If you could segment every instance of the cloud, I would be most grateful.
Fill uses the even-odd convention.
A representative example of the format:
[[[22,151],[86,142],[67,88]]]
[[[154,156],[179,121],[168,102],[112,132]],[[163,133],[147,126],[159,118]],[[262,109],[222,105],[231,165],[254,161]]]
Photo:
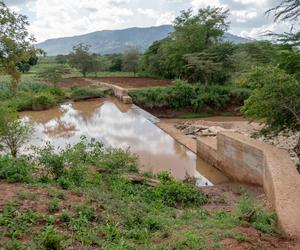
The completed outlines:
[[[272,17],[267,17],[264,12],[277,4],[281,0],[153,0],[149,1],[139,0],[7,0],[8,5],[18,12],[29,16],[29,20],[31,24],[30,30],[36,37],[40,41],[57,37],[78,35],[95,31],[106,29],[119,29],[131,27],[142,27],[165,24],[170,24],[181,11],[190,8],[197,9],[209,6],[229,8],[231,13],[229,19],[231,23],[231,27],[230,32],[247,36],[255,36],[261,30],[272,27],[273,21]],[[289,24],[275,26],[277,31],[282,32],[286,30]]]
[[[34,0],[4,0],[4,3],[8,6],[24,5],[25,4],[29,2],[36,1]]]
[[[62,0],[53,0],[49,1],[41,0],[37,0],[34,2],[28,3],[27,7],[31,12],[35,13],[35,17],[30,27],[31,31],[36,35],[39,41],[46,39],[50,37],[55,38],[53,37],[71,36],[75,34],[86,33],[105,28],[106,29],[112,29],[121,27],[125,17],[127,18],[133,15],[133,11],[127,8],[115,5],[117,1],[101,0],[101,5],[99,5],[99,1],[95,0],[84,1],[68,0],[60,1]],[[119,5],[122,2],[118,1]]]

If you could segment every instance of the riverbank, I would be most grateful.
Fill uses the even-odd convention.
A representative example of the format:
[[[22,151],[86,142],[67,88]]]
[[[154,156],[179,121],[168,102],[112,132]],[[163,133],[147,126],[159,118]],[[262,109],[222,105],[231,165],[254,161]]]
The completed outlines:
[[[113,149],[107,150],[96,143],[88,144],[84,142],[59,152],[39,148],[34,161],[25,158],[14,160],[6,156],[0,158],[0,187],[2,191],[0,195],[0,247],[6,249],[32,248],[55,249],[153,249],[278,249],[296,249],[300,242],[282,238],[276,226],[276,216],[268,209],[261,189],[250,187],[245,190],[241,185],[224,185],[213,187],[194,188],[193,183],[176,181],[166,173],[141,175],[137,172],[138,166],[135,157],[127,152]],[[60,170],[51,167],[54,159],[63,159]],[[21,168],[23,172],[22,176],[16,174]]]

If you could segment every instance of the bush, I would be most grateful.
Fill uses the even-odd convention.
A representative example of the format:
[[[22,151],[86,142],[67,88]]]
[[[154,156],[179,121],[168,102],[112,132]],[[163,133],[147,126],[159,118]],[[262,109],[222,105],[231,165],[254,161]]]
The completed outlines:
[[[56,103],[56,101],[53,95],[49,93],[41,93],[34,95],[31,100],[31,106],[32,110],[42,110],[47,109],[55,105]]]
[[[69,93],[70,91],[71,98],[101,98],[106,96],[110,94],[111,92],[110,90],[99,88],[89,88],[87,87],[83,88],[79,88],[75,86],[73,86],[69,88]]]
[[[174,207],[178,205],[185,206],[192,206],[201,205],[205,204],[208,200],[201,191],[195,188],[187,183],[180,182],[175,180],[169,175],[164,172],[158,175],[161,181],[159,185],[152,189],[154,190],[149,190],[150,194],[146,194],[150,199],[154,199],[161,200],[165,205],[169,206]]]
[[[0,156],[0,179],[4,179],[8,181],[9,182],[31,183],[34,179],[33,174],[33,168],[31,164],[27,161],[22,159],[12,159],[11,157],[7,156]]]
[[[63,154],[55,152],[54,147],[49,144],[47,144],[44,148],[40,149],[36,149],[38,156],[37,161],[38,159],[38,163],[44,167],[48,174],[56,180],[60,178],[63,174],[65,170],[65,162]]]
[[[130,154],[129,150],[115,149],[110,149],[103,152],[103,153],[99,159],[97,164],[102,167],[108,168],[111,172],[118,171],[122,171],[137,172],[138,168],[138,159],[136,155],[134,155]]]
[[[218,85],[206,86],[198,84],[190,84],[184,81],[176,80],[172,86],[168,87],[163,87],[149,88],[130,90],[129,94],[133,99],[134,103],[145,108],[160,108],[162,107],[179,109],[182,108],[189,108],[198,111],[202,109],[205,106],[215,109],[225,109],[227,104],[233,104],[240,106],[243,104],[244,100],[248,98],[250,94],[250,90],[246,88],[231,86],[222,86]]]
[[[40,236],[40,240],[43,247],[43,249],[50,250],[58,250],[63,249],[62,244],[64,237],[52,226],[48,226],[42,233]]]

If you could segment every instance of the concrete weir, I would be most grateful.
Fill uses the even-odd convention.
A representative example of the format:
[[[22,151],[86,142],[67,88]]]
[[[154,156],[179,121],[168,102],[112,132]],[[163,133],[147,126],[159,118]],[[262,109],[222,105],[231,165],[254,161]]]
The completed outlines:
[[[91,82],[93,84],[97,85],[101,87],[105,87],[113,90],[114,96],[118,98],[120,100],[125,104],[133,104],[132,99],[128,94],[128,90],[119,86],[112,84],[104,82],[97,81],[88,79],[87,81]]]
[[[300,216],[299,212],[300,206],[300,176],[297,171],[287,152],[261,142],[233,132],[219,132],[216,138],[202,137],[197,140],[197,154],[204,160],[217,168],[226,174],[234,180],[245,183],[263,186],[268,199],[272,204],[277,214],[279,225],[283,232],[286,236],[300,238]]]

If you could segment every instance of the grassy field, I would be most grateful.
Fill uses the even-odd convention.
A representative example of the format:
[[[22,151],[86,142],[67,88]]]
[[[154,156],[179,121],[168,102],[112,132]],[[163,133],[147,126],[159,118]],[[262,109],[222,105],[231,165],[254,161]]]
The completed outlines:
[[[0,156],[0,188],[5,191],[0,193],[0,247],[6,249],[145,249],[221,249],[229,239],[232,247],[266,248],[276,241],[277,230],[275,215],[250,199],[242,189],[237,202],[231,202],[219,194],[207,195],[193,186],[193,182],[179,182],[170,177],[168,173],[161,173],[156,176],[149,174],[139,175],[136,157],[125,151],[104,149],[100,144],[83,142],[58,153],[51,148],[37,149],[35,157],[28,158],[24,157],[14,160],[6,156]]]
[[[15,108],[17,111],[32,110],[43,110],[51,107],[68,100],[83,100],[91,98],[97,98],[106,96],[111,95],[111,90],[104,88],[74,87],[70,87],[66,89],[55,87],[40,81],[36,78],[34,74],[27,74],[23,75],[18,87],[18,90],[16,96],[13,95],[9,87],[9,76],[0,76],[0,104],[3,105]]]

